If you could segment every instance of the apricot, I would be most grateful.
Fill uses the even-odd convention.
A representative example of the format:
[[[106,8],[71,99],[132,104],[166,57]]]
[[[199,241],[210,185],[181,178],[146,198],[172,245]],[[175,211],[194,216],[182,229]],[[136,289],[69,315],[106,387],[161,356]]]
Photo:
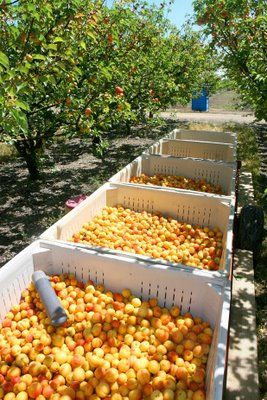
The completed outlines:
[[[143,386],[148,383],[150,382],[151,377],[149,371],[146,369],[141,369],[137,371],[137,381]]]
[[[200,369],[198,369],[198,371],[197,369],[192,377],[193,380],[197,383],[201,383],[203,382],[205,378],[205,374],[204,370]]]
[[[54,389],[49,385],[48,385],[43,388],[43,392],[42,393],[45,398],[50,398],[54,393]]]
[[[110,392],[110,386],[104,381],[100,381],[96,387],[95,390],[96,390],[96,394],[101,398],[104,398],[108,396]]]
[[[117,369],[113,368],[110,368],[106,371],[105,376],[105,380],[110,383],[113,383],[117,381],[119,376],[119,373]]]
[[[150,373],[155,375],[156,374],[159,372],[160,368],[160,366],[158,362],[154,360],[150,360],[148,365],[148,369]]]
[[[154,390],[156,391],[153,391],[150,397],[151,400],[162,400],[164,399],[163,394],[158,390]]]
[[[163,400],[174,400],[174,395],[175,397],[174,391],[170,389],[165,389],[163,392]]]
[[[5,393],[4,400],[12,400],[16,398],[16,395],[14,393],[11,392],[6,394]]]
[[[81,382],[85,380],[85,373],[84,369],[80,368],[82,367],[78,367],[73,370],[73,374],[72,377],[74,381],[76,381]]]
[[[176,394],[176,398],[174,399],[179,400],[187,400],[187,394],[185,390],[180,390],[182,389],[178,390]]]
[[[176,377],[180,380],[186,380],[188,376],[188,373],[186,368],[184,367],[178,367],[178,369],[176,371]]]
[[[84,357],[78,354],[77,354],[73,355],[73,356],[71,360],[71,366],[74,368],[82,366],[85,361]]]
[[[20,391],[16,396],[16,400],[28,400],[28,395],[26,391]]]
[[[42,387],[40,383],[38,382],[33,382],[28,388],[28,393],[31,398],[37,398],[42,392]]]
[[[195,391],[193,395],[192,400],[205,400],[206,398],[204,391],[200,390],[196,390],[198,391]]]

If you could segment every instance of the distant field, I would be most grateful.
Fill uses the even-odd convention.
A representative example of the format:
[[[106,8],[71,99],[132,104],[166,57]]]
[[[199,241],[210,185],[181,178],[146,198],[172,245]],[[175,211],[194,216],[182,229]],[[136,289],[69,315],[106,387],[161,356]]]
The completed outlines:
[[[210,109],[223,110],[230,110],[232,111],[237,110],[241,110],[243,109],[240,104],[240,98],[236,92],[234,91],[222,91],[210,97],[209,102]],[[250,110],[247,106],[245,110]]]
[[[234,91],[230,90],[229,91],[225,90],[212,95],[209,99],[209,110],[212,111],[216,110],[217,111],[221,110],[224,111],[240,111],[244,110],[246,111],[250,111],[252,110],[248,107],[244,108],[241,106],[240,98],[238,94]],[[183,107],[181,107],[178,105],[170,108],[181,108],[185,110],[185,111],[190,110],[191,110],[191,101],[187,106]]]

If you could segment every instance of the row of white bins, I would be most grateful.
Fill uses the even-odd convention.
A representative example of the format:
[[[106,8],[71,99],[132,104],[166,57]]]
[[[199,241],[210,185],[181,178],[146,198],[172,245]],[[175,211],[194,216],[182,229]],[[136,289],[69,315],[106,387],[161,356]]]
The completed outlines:
[[[145,299],[156,297],[162,306],[180,305],[182,312],[188,311],[209,321],[214,329],[214,335],[208,362],[206,388],[208,400],[221,400],[223,395],[223,383],[224,379],[231,291],[228,278],[230,273],[232,257],[232,240],[235,198],[236,152],[236,136],[230,133],[220,132],[175,130],[152,146],[143,154],[119,172],[77,207],[45,231],[38,240],[26,248],[3,267],[0,272],[0,318],[1,320],[13,305],[19,302],[21,293],[29,284],[34,270],[41,269],[50,274],[73,273],[80,280],[86,281],[90,279],[97,283],[102,283],[111,290],[118,292],[127,286],[135,294]],[[219,271],[205,271],[179,264],[172,264],[166,261],[123,252],[68,242],[73,234],[81,229],[83,223],[90,221],[106,206],[114,206],[118,204],[134,210],[151,212],[158,211],[179,220],[203,226],[217,227],[223,232],[223,252]],[[212,184],[222,186],[223,195],[219,195],[176,189],[134,184],[130,183],[130,178],[142,174],[153,175],[157,173],[182,176],[195,179],[204,179]]]

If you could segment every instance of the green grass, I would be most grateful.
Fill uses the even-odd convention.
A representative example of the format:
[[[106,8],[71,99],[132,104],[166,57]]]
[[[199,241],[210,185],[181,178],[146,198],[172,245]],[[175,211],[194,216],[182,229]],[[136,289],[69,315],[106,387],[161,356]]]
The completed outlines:
[[[17,152],[14,146],[10,145],[0,142],[0,163],[8,160],[17,156]]]

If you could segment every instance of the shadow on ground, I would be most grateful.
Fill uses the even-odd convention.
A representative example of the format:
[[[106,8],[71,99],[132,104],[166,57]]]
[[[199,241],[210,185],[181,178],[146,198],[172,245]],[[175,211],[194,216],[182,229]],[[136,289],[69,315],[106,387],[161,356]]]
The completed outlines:
[[[72,139],[66,143],[59,143],[49,148],[43,160],[42,176],[38,182],[32,182],[28,179],[28,175],[23,159],[17,158],[0,164],[0,180],[1,184],[0,211],[1,224],[0,229],[0,250],[1,256],[0,265],[4,264],[29,243],[36,238],[48,227],[65,214],[64,204],[67,199],[78,194],[84,194],[89,195],[105,182],[114,174],[134,159],[143,151],[158,139],[174,128],[174,122],[177,126],[177,121],[168,120],[165,125],[157,128],[135,128],[130,135],[120,134],[111,134],[109,149],[103,161],[93,156],[92,151],[91,140]]]
[[[227,389],[225,393],[224,400],[250,400],[265,399],[264,395],[266,388],[262,379],[260,387],[261,391],[259,395],[258,367],[260,367],[260,375],[264,374],[261,368],[261,361],[264,363],[261,352],[259,356],[260,363],[258,365],[257,354],[257,338],[255,334],[256,319],[255,308],[254,278],[253,263],[253,256],[252,252],[244,250],[237,250],[235,260],[233,274],[233,297],[231,305],[230,339],[229,346],[228,370]],[[258,350],[261,350],[261,338],[258,334]],[[260,300],[256,298],[257,302]]]

